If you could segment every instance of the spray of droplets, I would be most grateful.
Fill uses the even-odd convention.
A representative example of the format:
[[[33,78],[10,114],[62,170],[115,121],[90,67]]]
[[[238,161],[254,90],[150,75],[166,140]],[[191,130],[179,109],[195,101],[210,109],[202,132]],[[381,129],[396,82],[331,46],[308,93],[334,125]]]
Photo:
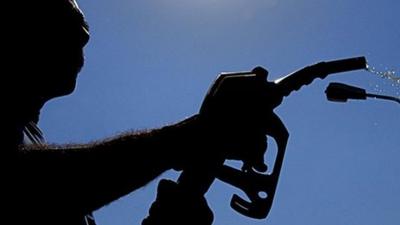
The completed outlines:
[[[379,71],[374,67],[371,66],[367,64],[367,70],[372,73],[390,82],[392,84],[390,85],[394,87],[398,90],[400,90],[400,76],[398,75],[397,74],[395,70],[389,70]],[[400,92],[398,91],[397,91],[396,95],[400,96]],[[378,84],[375,88],[376,90],[379,89]],[[382,92],[382,90],[379,90],[379,92]]]
[[[394,70],[378,71],[373,67],[369,65],[367,65],[367,69],[368,71],[377,75],[381,77],[382,78],[387,79],[393,82],[394,84],[399,85],[400,85],[400,76],[398,76],[396,75],[396,71]]]

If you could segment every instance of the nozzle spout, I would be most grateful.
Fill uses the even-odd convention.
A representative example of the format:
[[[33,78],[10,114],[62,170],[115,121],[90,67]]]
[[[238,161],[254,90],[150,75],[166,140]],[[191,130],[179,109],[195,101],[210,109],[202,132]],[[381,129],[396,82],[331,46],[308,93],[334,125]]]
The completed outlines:
[[[307,85],[311,83],[314,79],[319,78],[323,79],[327,77],[327,75],[335,73],[346,72],[354,70],[365,69],[367,68],[367,63],[365,57],[356,57],[352,58],[349,58],[331,61],[322,62],[312,65],[306,67],[274,81],[275,84],[277,84],[283,96],[288,96],[292,91],[300,89],[303,85]]]
[[[367,62],[365,57],[355,57],[353,58],[352,58],[337,60],[326,62],[325,61],[326,67],[326,74],[345,72],[354,70],[365,69],[367,68]]]
[[[367,94],[365,90],[360,88],[348,85],[341,83],[331,82],[328,86],[325,92],[328,100],[330,101],[341,102],[345,102],[349,99],[359,99],[364,100],[367,98]]]
[[[400,98],[394,97],[395,96],[390,96],[374,94],[367,93],[364,89],[356,87],[341,83],[331,82],[328,86],[325,91],[327,99],[330,101],[339,102],[347,102],[348,99],[354,99],[363,100],[367,99],[367,97],[379,99],[389,100],[394,101],[398,103],[400,103]]]

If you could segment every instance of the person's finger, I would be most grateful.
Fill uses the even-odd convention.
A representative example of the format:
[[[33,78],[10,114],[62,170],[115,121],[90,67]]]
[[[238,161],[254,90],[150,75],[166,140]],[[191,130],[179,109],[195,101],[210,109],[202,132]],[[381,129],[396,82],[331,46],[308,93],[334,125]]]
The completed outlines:
[[[246,170],[252,168],[260,172],[264,172],[267,171],[267,166],[264,162],[264,155],[266,151],[267,145],[267,141],[266,136],[262,133],[257,132],[257,133],[246,134],[246,135],[232,137],[230,140],[230,148],[227,149],[228,153],[228,159],[240,160],[243,161],[243,169]]]
[[[264,157],[267,147],[267,139],[265,135],[261,135],[259,134],[250,139],[248,143],[246,151],[249,153],[243,161],[245,166],[251,168],[252,168],[259,172],[266,172],[268,168],[266,164],[264,162]]]

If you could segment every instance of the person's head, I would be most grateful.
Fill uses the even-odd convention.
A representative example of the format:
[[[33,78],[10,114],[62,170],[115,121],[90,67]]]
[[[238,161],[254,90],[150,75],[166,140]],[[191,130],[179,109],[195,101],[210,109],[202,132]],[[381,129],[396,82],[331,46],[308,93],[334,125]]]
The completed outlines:
[[[24,96],[29,99],[42,99],[43,103],[52,98],[69,94],[75,89],[77,75],[83,65],[84,58],[83,53],[83,49],[89,38],[88,27],[85,21],[83,14],[74,0],[21,0],[14,4],[13,17],[10,21],[11,26],[10,30],[8,43],[13,49],[8,58],[9,66],[11,66],[12,76],[11,88],[15,90],[17,94]]]

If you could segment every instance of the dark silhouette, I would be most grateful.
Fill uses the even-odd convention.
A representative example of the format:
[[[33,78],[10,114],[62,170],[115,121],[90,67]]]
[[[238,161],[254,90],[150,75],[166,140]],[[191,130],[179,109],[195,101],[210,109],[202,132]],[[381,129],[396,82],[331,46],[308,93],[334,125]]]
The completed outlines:
[[[233,201],[233,207],[243,214],[256,218],[264,218],[270,209],[278,180],[288,133],[280,119],[273,111],[291,91],[296,90],[318,77],[324,78],[329,74],[365,68],[365,58],[348,59],[313,65],[274,82],[267,82],[267,71],[259,66],[249,73],[233,76],[221,76],[212,87],[203,104],[200,112],[178,123],[144,132],[131,132],[86,144],[46,145],[37,125],[41,109],[48,100],[74,92],[77,76],[84,62],[83,49],[89,39],[89,31],[83,15],[74,0],[22,0],[18,1],[6,1],[3,8],[12,12],[5,29],[3,44],[8,46],[3,53],[5,57],[4,68],[8,73],[3,82],[3,99],[3,141],[4,179],[2,184],[5,203],[4,221],[9,221],[13,224],[55,224],[64,225],[93,224],[91,212],[143,186],[165,171],[171,169],[184,171],[177,183],[163,179],[159,184],[157,198],[150,208],[149,216],[143,221],[143,225],[176,224],[212,224],[213,214],[203,195],[216,177],[243,189],[257,177],[262,179],[261,186],[254,185],[255,189],[245,190],[251,201],[247,202],[236,196]],[[262,159],[266,149],[266,134],[273,137],[278,142],[278,156],[271,177],[254,173],[266,171],[267,167]],[[239,173],[222,166],[224,159],[242,160],[244,166]],[[265,199],[260,199],[257,194],[261,190],[269,196]],[[232,179],[239,174],[240,179]]]
[[[400,98],[392,96],[374,94],[370,93],[367,93],[366,90],[358,87],[352,86],[346,84],[334,82],[333,82],[328,85],[328,86],[325,91],[327,99],[331,101],[340,102],[346,102],[350,99],[365,100],[367,99],[367,97],[371,98],[388,100],[400,103]]]
[[[254,123],[248,123],[248,117],[236,114],[221,121],[209,120],[196,114],[178,123],[149,131],[124,134],[85,144],[53,145],[45,144],[40,130],[37,126],[41,109],[48,100],[74,92],[77,76],[84,62],[83,49],[89,39],[89,31],[83,15],[74,0],[23,0],[21,1],[6,1],[4,9],[11,12],[5,31],[3,44],[9,47],[2,53],[7,56],[4,63],[8,75],[3,85],[4,94],[3,109],[3,130],[7,132],[3,136],[2,158],[7,166],[2,184],[5,202],[3,221],[9,221],[13,224],[63,224],[74,225],[95,223],[90,217],[91,212],[141,187],[168,169],[184,170],[197,167],[221,159],[234,159],[241,160],[250,167],[265,168],[262,158],[265,150],[265,135],[263,130],[253,127]],[[143,224],[188,224],[193,223],[212,224],[213,215],[203,196],[193,195],[177,187],[176,183],[171,181],[162,181],[159,186],[157,200],[152,206],[150,212],[152,218],[160,218],[159,222],[146,219]]]
[[[208,160],[207,165],[198,165],[194,164],[190,167],[186,167],[178,180],[178,184],[165,182],[161,182],[156,202],[152,205],[149,217],[145,219],[143,225],[161,224],[165,221],[173,221],[178,224],[184,224],[192,218],[190,214],[184,214],[171,220],[176,205],[186,205],[190,211],[197,211],[186,199],[201,199],[207,191],[215,177],[240,189],[245,193],[250,201],[245,200],[236,195],[232,196],[231,207],[239,213],[252,218],[262,219],[266,217],[271,209],[281,170],[289,134],[280,118],[274,113],[274,109],[280,105],[284,97],[289,95],[292,91],[300,89],[304,85],[310,84],[316,78],[324,78],[330,74],[362,69],[366,69],[366,60],[363,56],[345,59],[323,62],[308,66],[272,82],[267,81],[268,71],[261,67],[257,67],[250,72],[225,73],[220,75],[211,87],[200,109],[199,116],[202,120],[214,125],[208,132],[217,132],[212,136],[220,136],[222,130],[214,129],[219,128],[234,130],[239,127],[243,130],[258,131],[273,138],[277,145],[277,153],[274,165],[270,174],[263,174],[258,172],[265,172],[267,168],[263,161],[263,157],[266,146],[266,135],[257,141],[247,143],[244,147],[252,149],[250,162],[245,160],[241,171],[222,164],[225,158],[218,156]],[[204,215],[202,220],[195,218],[199,222],[205,223],[212,221],[212,217]],[[177,189],[180,196],[187,196],[181,201],[174,201]],[[245,134],[240,134],[239,138],[243,138]]]

